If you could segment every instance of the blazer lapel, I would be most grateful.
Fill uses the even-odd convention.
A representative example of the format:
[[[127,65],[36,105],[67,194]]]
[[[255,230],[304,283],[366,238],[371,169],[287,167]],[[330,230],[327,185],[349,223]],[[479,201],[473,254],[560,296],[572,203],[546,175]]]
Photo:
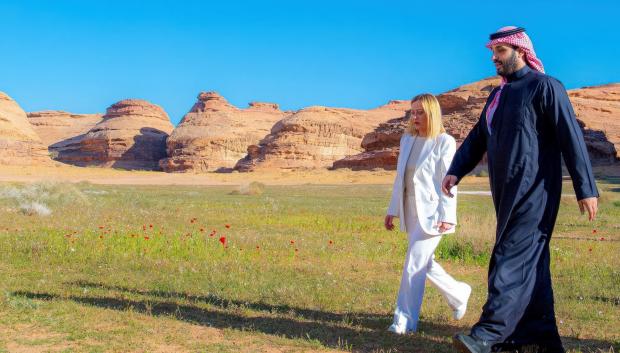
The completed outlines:
[[[416,164],[416,172],[420,170],[421,170],[422,162],[423,164],[432,150],[434,146],[436,139],[418,137],[418,138],[422,138],[424,140],[424,144],[422,148]]]
[[[404,175],[404,169],[405,167],[411,151],[413,141],[413,137],[404,132],[406,134],[405,140],[401,149],[399,153],[399,165],[401,166],[400,170]]]

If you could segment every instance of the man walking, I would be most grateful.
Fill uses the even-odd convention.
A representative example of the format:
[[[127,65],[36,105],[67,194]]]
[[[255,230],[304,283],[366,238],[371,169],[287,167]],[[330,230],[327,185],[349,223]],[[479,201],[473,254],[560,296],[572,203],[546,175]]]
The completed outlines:
[[[505,27],[490,36],[487,46],[493,51],[492,59],[502,80],[501,85],[492,91],[480,118],[457,152],[442,184],[442,191],[450,196],[450,188],[455,185],[478,164],[486,151],[491,189],[497,219],[496,238],[489,267],[488,282],[488,296],[479,321],[473,326],[469,335],[459,334],[454,337],[454,345],[461,352],[491,352],[498,348],[517,347],[523,345],[537,345],[541,352],[564,352],[555,320],[553,295],[551,281],[549,243],[559,208],[562,183],[561,157],[571,175],[581,213],[587,212],[591,221],[596,215],[598,193],[582,134],[566,91],[560,82],[545,74],[542,62],[537,58],[530,39],[523,28]]]

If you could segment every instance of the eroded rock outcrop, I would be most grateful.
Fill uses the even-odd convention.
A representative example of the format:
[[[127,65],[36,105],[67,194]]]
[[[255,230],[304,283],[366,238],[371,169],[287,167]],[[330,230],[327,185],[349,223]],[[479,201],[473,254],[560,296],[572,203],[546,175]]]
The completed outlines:
[[[168,157],[160,161],[160,165],[165,172],[188,172],[231,171],[239,159],[243,158],[247,152],[248,146],[257,144],[267,134],[275,123],[291,113],[281,111],[278,105],[273,103],[252,102],[247,109],[240,109],[232,105],[223,97],[215,92],[203,92],[198,95],[198,100],[172,133],[167,142],[167,149]]]
[[[90,165],[128,169],[153,170],[159,169],[158,161],[166,156],[165,145],[166,139],[173,129],[168,116],[162,108],[156,105],[140,99],[125,99],[110,106],[101,120],[85,134],[54,144],[49,148],[58,148],[57,160],[67,163],[82,166]]]
[[[595,164],[612,163],[617,161],[620,156],[620,84],[611,84],[571,90],[568,93],[576,114],[584,133],[584,138],[586,142],[590,156]]]
[[[393,101],[383,106],[369,111],[361,110],[323,107],[319,106],[306,108],[299,111],[275,124],[268,135],[257,145],[248,146],[246,157],[237,163],[235,169],[245,172],[260,169],[283,169],[322,168],[331,167],[334,161],[362,151],[360,143],[364,135],[375,127],[381,122],[404,113],[408,103],[403,101]]]
[[[62,111],[40,111],[38,112],[31,112],[27,113],[28,119],[37,134],[48,148],[52,158],[56,158],[59,152],[63,150],[67,144],[74,143],[75,138],[80,138],[104,118],[102,114],[75,114]]]
[[[36,133],[29,122],[26,114],[22,108],[10,97],[6,94],[0,91],[0,152],[0,165],[53,165],[52,161],[49,156],[47,148]]]

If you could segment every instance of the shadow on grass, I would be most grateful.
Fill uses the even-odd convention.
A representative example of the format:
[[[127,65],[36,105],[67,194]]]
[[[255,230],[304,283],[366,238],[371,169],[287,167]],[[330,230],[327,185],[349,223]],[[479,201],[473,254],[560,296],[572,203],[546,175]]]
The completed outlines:
[[[12,295],[41,300],[69,300],[86,305],[122,311],[130,310],[148,315],[172,317],[185,322],[221,329],[227,328],[245,331],[254,331],[292,339],[315,340],[328,347],[346,349],[356,352],[454,352],[448,338],[459,332],[468,331],[466,327],[434,323],[422,320],[419,325],[421,333],[403,336],[397,336],[386,331],[386,327],[391,323],[391,316],[367,313],[334,313],[282,305],[226,299],[211,294],[205,295],[195,295],[171,291],[145,290],[84,281],[67,282],[71,286],[122,292],[152,297],[157,300],[134,300],[109,297],[62,296],[48,293],[16,292]],[[585,353],[620,352],[620,342],[613,342],[564,336],[563,341],[566,349]],[[265,316],[245,316],[239,313],[239,307],[265,313]],[[184,300],[213,306],[213,309],[175,302],[175,300]]]
[[[349,350],[353,352],[454,352],[448,340],[441,337],[448,337],[464,328],[426,322],[420,322],[421,329],[425,333],[400,336],[385,331],[386,325],[382,324],[380,329],[371,329],[363,327],[341,326],[336,322],[337,314],[313,312],[314,317],[327,319],[323,321],[314,321],[273,316],[245,316],[235,312],[206,308],[169,301],[156,301],[123,299],[111,297],[64,296],[48,293],[37,293],[21,291],[12,294],[31,299],[51,301],[66,300],[90,306],[121,311],[128,310],[154,316],[174,317],[179,320],[194,324],[223,329],[227,328],[245,331],[254,331],[292,339],[315,340],[328,347]],[[386,318],[377,316],[377,321],[384,323]],[[305,310],[292,308],[298,313]],[[361,314],[368,317],[373,315]]]
[[[368,329],[386,329],[391,323],[392,316],[364,313],[334,313],[302,308],[279,304],[278,305],[261,302],[249,302],[240,300],[226,299],[212,294],[202,295],[196,295],[172,291],[146,290],[120,286],[84,281],[66,282],[66,284],[83,288],[88,288],[112,291],[116,291],[148,296],[169,299],[180,299],[192,302],[198,302],[218,307],[222,309],[243,308],[275,314],[283,315],[294,316],[302,320],[307,320],[338,323],[348,323],[354,326],[361,326]]]

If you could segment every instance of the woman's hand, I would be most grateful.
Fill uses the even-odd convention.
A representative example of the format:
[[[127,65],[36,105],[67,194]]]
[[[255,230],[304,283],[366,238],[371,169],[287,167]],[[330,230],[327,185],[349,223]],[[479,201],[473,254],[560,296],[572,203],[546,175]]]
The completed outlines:
[[[439,234],[440,233],[443,233],[453,228],[454,224],[439,221],[437,225]]]
[[[395,217],[392,215],[386,215],[384,222],[384,225],[386,229],[390,231],[394,229],[393,218]]]

